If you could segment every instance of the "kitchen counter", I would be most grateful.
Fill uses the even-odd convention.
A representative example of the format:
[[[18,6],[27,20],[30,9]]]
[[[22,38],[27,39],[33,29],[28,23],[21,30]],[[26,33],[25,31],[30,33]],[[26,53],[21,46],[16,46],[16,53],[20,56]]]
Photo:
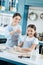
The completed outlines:
[[[2,51],[4,52],[0,52],[0,60],[14,64],[19,65],[43,65],[43,56],[39,54],[37,54],[37,59],[36,60],[29,58],[18,58],[18,54],[19,56],[20,52],[15,52],[15,50],[13,54],[13,52],[11,53],[7,51]],[[11,49],[10,51],[12,51]]]

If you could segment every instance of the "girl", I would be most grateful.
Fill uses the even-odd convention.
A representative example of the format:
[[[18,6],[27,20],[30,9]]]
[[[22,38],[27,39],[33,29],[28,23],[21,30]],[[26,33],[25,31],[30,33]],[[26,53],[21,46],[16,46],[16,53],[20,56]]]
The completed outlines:
[[[38,39],[36,37],[36,29],[35,25],[31,24],[29,25],[28,25],[27,29],[27,33],[26,37],[22,40],[19,40],[18,47],[16,47],[16,50],[23,52],[26,51],[26,52],[31,51],[34,49],[35,49],[35,48],[38,43]]]
[[[21,19],[21,15],[19,13],[15,13],[12,18],[12,22],[9,26],[8,25],[6,29],[7,31],[7,39],[6,46],[10,47],[14,47],[13,46],[18,44],[18,39],[21,33],[21,28],[19,24],[19,23]]]

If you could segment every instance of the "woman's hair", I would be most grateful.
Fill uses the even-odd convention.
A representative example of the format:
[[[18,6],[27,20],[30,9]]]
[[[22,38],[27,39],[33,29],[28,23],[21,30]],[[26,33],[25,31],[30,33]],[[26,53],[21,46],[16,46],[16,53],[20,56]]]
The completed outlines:
[[[22,18],[20,14],[21,13],[14,13],[13,17],[11,18],[17,17],[15,16],[20,16]]]
[[[31,24],[26,27],[29,28],[29,27],[34,29],[36,31],[36,26],[33,24]],[[34,37],[37,37],[37,33],[35,32]],[[28,34],[27,35],[28,37]]]

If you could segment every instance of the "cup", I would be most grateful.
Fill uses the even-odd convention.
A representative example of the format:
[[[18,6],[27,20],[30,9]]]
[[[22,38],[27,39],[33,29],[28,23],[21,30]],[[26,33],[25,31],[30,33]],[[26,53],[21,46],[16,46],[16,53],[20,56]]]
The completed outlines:
[[[41,49],[41,53],[43,56],[43,46]]]
[[[34,60],[34,62],[37,58],[37,54],[36,50],[33,50],[31,53],[31,58],[30,56],[31,60]]]

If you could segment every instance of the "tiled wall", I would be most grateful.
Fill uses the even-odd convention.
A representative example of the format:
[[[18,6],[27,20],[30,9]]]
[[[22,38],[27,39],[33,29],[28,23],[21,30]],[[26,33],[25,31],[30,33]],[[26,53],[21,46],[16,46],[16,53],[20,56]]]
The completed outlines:
[[[33,21],[31,21],[28,17],[27,24],[27,25],[31,24],[31,23],[36,25],[37,29],[38,34],[39,33],[43,32],[43,19],[40,18],[40,14],[43,13],[43,7],[30,7],[29,10],[28,15],[31,11],[32,12],[36,13],[38,17],[37,20]]]
[[[12,21],[12,14],[9,15],[8,13],[0,13],[0,34],[5,34],[5,29],[4,25],[7,25],[5,24],[9,25]]]

